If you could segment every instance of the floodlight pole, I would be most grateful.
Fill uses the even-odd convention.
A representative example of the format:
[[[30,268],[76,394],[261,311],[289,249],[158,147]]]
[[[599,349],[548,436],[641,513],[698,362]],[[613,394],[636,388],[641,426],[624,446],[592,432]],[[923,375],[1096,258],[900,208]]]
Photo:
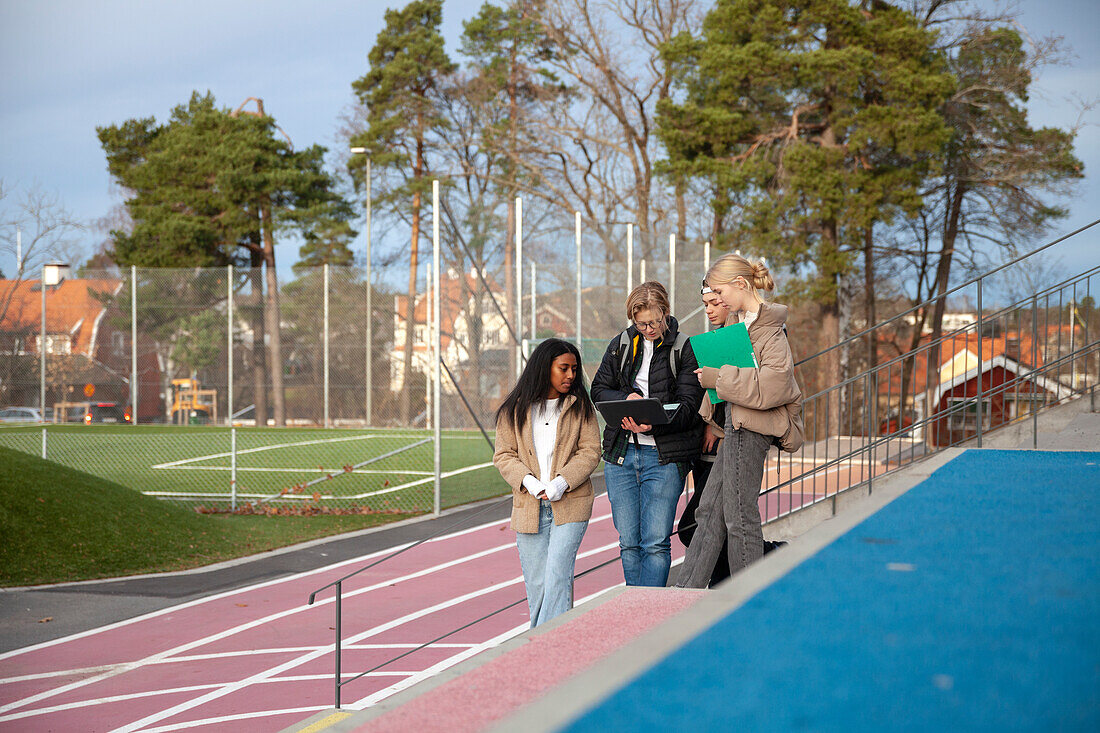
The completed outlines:
[[[710,242],[706,241],[704,244],[704,278],[709,270],[710,264]],[[710,322],[704,307],[703,317],[704,323],[704,332],[709,332],[710,328]]]
[[[366,426],[370,426],[372,422],[372,347],[373,341],[371,275],[372,261],[372,199],[371,176],[371,160],[369,155],[366,159],[365,170],[366,207],[366,319],[365,356],[365,410]],[[367,154],[366,147],[352,147],[349,151],[353,154]]]
[[[516,378],[518,379],[522,372],[523,367],[522,334],[522,289],[523,274],[522,269],[522,199],[517,196],[514,203],[515,209],[515,219],[516,289],[516,361]]]
[[[433,394],[434,480],[434,514],[438,517],[441,507],[441,412],[440,407],[441,389],[441,367],[442,361],[441,338],[440,246],[439,235],[440,224],[439,181],[433,180],[433,223],[432,227],[433,249],[432,278],[433,283],[432,316],[434,326],[433,341],[435,358],[433,368]]]
[[[576,283],[575,304],[577,343],[577,347],[583,358],[582,321],[582,263],[581,240],[581,212],[575,211],[575,237],[576,259]]]

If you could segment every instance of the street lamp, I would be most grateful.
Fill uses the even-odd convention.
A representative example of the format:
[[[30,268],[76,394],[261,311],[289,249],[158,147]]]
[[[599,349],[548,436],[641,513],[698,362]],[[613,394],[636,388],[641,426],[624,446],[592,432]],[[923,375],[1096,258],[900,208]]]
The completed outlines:
[[[43,265],[41,284],[41,319],[40,342],[40,414],[45,420],[46,410],[46,378],[45,374],[47,329],[46,312],[46,291],[49,286],[56,287],[69,275],[70,267],[67,263],[51,262]]]
[[[365,400],[366,422],[367,426],[372,425],[372,351],[371,252],[371,159],[367,155],[365,172],[366,196],[366,309],[367,313],[366,324],[366,392]],[[368,155],[366,147],[350,147],[350,153],[355,154]]]

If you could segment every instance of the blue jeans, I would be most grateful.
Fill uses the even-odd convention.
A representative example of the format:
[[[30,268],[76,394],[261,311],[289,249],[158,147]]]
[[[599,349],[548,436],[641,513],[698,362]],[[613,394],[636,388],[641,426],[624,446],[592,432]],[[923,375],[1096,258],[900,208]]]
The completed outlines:
[[[671,561],[670,540],[678,498],[683,488],[684,482],[675,463],[659,464],[656,446],[637,446],[630,442],[627,447],[622,465],[605,464],[604,475],[612,511],[614,525],[620,536],[620,551],[625,581],[628,586],[643,586],[664,587],[667,583]]]
[[[532,628],[537,626],[573,608],[573,588],[575,559],[588,524],[588,520],[555,525],[550,501],[540,500],[539,533],[517,533],[516,539],[528,600]]]

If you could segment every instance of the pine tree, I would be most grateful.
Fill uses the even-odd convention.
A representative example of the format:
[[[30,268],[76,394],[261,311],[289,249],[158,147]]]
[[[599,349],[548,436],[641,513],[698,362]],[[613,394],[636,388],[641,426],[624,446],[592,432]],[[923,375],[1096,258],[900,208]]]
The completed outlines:
[[[442,0],[416,0],[400,10],[386,10],[386,23],[369,54],[370,70],[351,85],[367,112],[367,128],[351,136],[351,145],[365,147],[375,169],[394,171],[399,183],[378,199],[380,204],[401,207],[411,198],[411,232],[409,278],[405,311],[404,380],[407,384],[411,376],[415,301],[417,290],[418,254],[422,223],[422,202],[431,185],[428,155],[432,136],[445,125],[437,107],[437,94],[443,78],[455,69],[446,52],[439,28],[442,20]],[[401,418],[407,423],[410,419],[410,389],[402,389],[400,401]],[[364,164],[361,157],[354,157],[348,165],[354,171]]]
[[[907,13],[880,1],[864,9],[844,0],[721,0],[705,19],[701,37],[681,36],[667,47],[667,57],[676,65],[684,99],[660,105],[660,131],[669,153],[668,169],[676,175],[705,179],[716,192],[715,209],[726,211],[731,198],[741,198],[739,230],[727,234],[718,244],[765,254],[773,263],[809,271],[801,293],[824,306],[824,330],[830,339],[842,339],[843,280],[855,269],[855,254],[865,247],[868,228],[900,211],[912,211],[920,205],[919,191],[949,133],[937,109],[955,85],[942,60],[932,49],[934,37]],[[840,381],[841,360],[833,359],[827,379],[832,385]]]

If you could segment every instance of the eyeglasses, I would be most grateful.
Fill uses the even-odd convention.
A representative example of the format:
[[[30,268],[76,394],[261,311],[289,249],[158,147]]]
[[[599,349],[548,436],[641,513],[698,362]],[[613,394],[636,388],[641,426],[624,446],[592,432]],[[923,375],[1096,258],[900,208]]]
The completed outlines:
[[[650,321],[642,322],[634,321],[634,325],[640,330],[659,330],[662,324],[662,321]]]

